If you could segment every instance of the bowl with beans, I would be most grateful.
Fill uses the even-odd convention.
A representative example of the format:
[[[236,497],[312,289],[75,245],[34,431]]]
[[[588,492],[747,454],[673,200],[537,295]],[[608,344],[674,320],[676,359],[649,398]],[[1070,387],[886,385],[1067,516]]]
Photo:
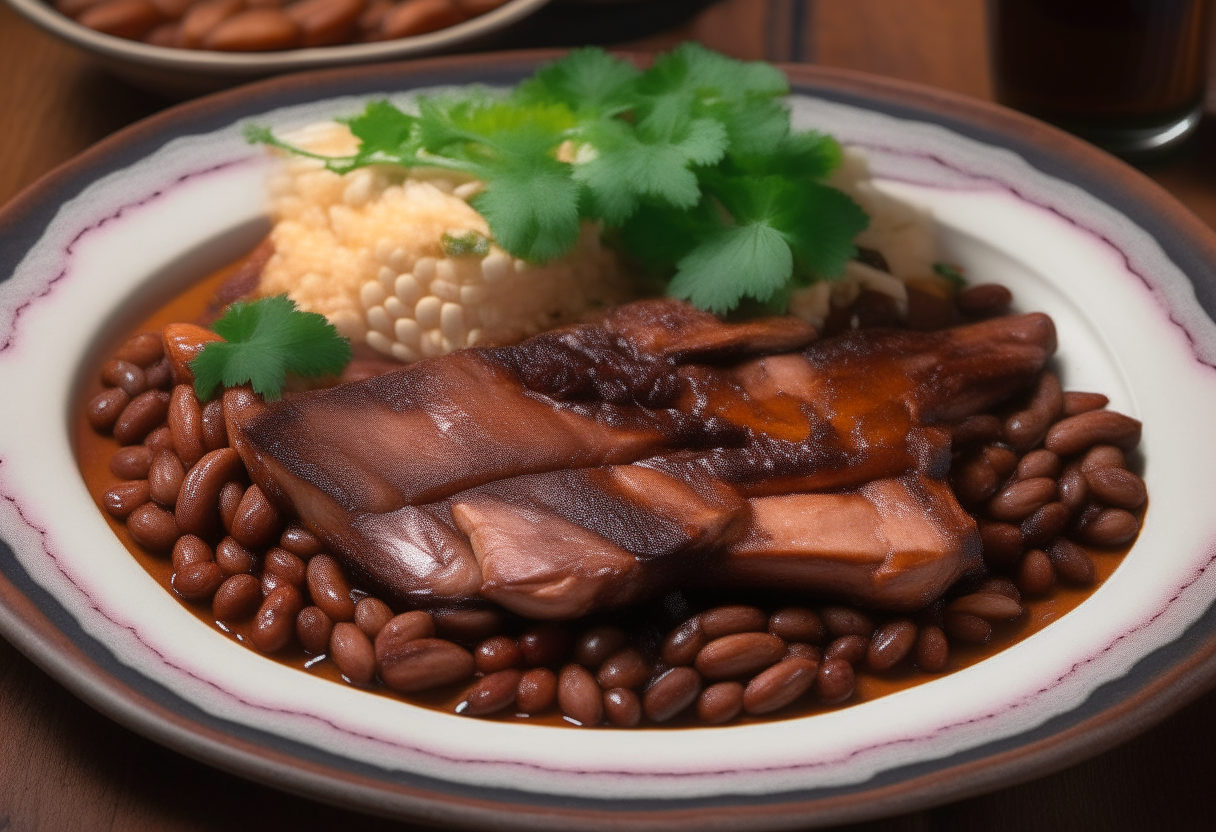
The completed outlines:
[[[649,824],[678,811],[690,827],[753,828],[758,805],[779,824],[862,818],[941,801],[1020,776],[1004,752],[1021,748],[1040,771],[1097,750],[1110,736],[1085,729],[1130,715],[1123,737],[1148,717],[1180,706],[1197,673],[1216,631],[1210,619],[1212,538],[1203,502],[1211,493],[1216,449],[1202,418],[1216,398],[1208,363],[1216,348],[1216,324],[1188,287],[1216,285],[1205,257],[1213,241],[1136,174],[1065,140],[1044,152],[1020,116],[807,68],[792,70],[794,115],[868,151],[881,186],[933,210],[941,247],[970,281],[952,300],[957,314],[981,320],[1007,309],[1050,313],[1060,339],[1056,356],[1022,397],[954,427],[948,479],[981,533],[985,568],[926,609],[892,614],[828,597],[688,588],[620,612],[546,623],[487,608],[406,609],[378,592],[248,478],[215,405],[192,398],[174,376],[165,328],[198,318],[267,232],[262,188],[270,163],[239,136],[246,119],[299,125],[340,114],[328,93],[279,109],[281,83],[224,94],[225,122],[199,134],[190,104],[151,123],[164,139],[133,162],[96,154],[63,192],[34,193],[0,220],[34,244],[6,269],[0,377],[10,390],[34,390],[1,414],[4,635],[34,653],[77,620],[67,640],[91,661],[50,663],[58,679],[95,700],[132,683],[154,691],[151,708],[115,696],[106,712],[156,738],[191,736],[176,749],[293,789],[304,766],[336,785],[312,793],[351,804],[373,793],[381,809],[407,819],[432,810],[455,823],[525,829],[557,811],[580,827],[608,829],[622,817]],[[394,69],[344,75],[340,95],[358,97],[392,85]],[[482,80],[493,83],[536,58],[515,56],[480,65]],[[862,297],[847,319],[877,314]],[[1154,216],[1124,213],[1154,197]],[[72,196],[96,181],[87,201]]]
[[[281,73],[405,59],[468,47],[496,35],[544,6],[549,0],[288,0],[195,0],[188,2],[149,0],[7,0],[13,8],[35,24],[94,56],[102,67],[136,85],[173,98],[184,98]]]

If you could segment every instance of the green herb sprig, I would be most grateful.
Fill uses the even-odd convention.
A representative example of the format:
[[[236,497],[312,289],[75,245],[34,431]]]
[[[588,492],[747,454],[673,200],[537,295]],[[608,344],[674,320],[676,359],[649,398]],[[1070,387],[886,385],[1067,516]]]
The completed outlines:
[[[419,99],[416,116],[379,100],[346,122],[360,143],[357,153],[344,157],[322,157],[284,143],[263,127],[248,127],[249,140],[320,158],[338,173],[373,164],[437,167],[470,174],[486,185],[471,203],[486,219],[496,242],[514,256],[542,263],[567,253],[578,241],[580,220],[602,220],[611,241],[639,262],[669,276],[668,293],[709,311],[727,313],[746,299],[782,307],[792,288],[839,275],[856,252],[852,239],[869,224],[866,214],[846,195],[822,182],[841,161],[840,145],[825,134],[793,131],[783,97],[790,89],[782,72],[764,62],[739,62],[689,42],[657,58],[646,72],[597,48],[582,48],[543,68],[504,97],[480,90]]]
[[[195,378],[194,389],[200,401],[209,400],[218,386],[233,387],[249,383],[254,391],[268,400],[279,399],[288,373],[315,377],[339,373],[351,359],[351,346],[321,314],[300,311],[285,294],[249,302],[235,302],[211,328],[226,340],[208,343],[189,364]]]

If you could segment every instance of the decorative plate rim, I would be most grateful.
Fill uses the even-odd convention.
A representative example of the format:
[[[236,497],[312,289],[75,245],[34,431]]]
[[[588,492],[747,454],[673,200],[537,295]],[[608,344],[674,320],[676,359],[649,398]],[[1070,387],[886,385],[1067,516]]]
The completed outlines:
[[[537,807],[488,791],[481,797],[414,788],[332,768],[308,754],[286,754],[257,743],[255,730],[235,736],[191,717],[188,702],[169,709],[150,690],[177,696],[147,679],[148,691],[131,685],[79,647],[78,639],[91,639],[35,582],[12,581],[13,554],[0,547],[0,632],[82,699],[125,725],[183,753],[274,786],[365,811],[446,819],[463,824],[509,824],[530,828],[565,828],[575,819],[591,828],[628,828],[696,824],[702,828],[762,828],[839,822],[908,810],[1038,776],[1099,752],[1150,726],[1209,688],[1216,674],[1216,609],[1210,607],[1185,634],[1204,637],[1197,645],[1182,647],[1183,637],[1161,647],[1140,662],[1134,672],[1153,672],[1156,679],[1093,715],[1061,725],[1055,720],[1028,733],[1043,736],[1002,750],[983,746],[952,765],[892,782],[807,801],[772,802],[740,800],[739,805],[649,810],[546,805]],[[1200,302],[1209,316],[1216,305],[1216,235],[1159,187],[1127,166],[1058,131],[1002,108],[934,90],[845,71],[787,65],[795,91],[864,108],[882,102],[884,114],[932,120],[966,136],[1015,150],[1045,173],[1078,184],[1104,202],[1115,205],[1156,238],[1171,259],[1194,281]],[[521,77],[552,51],[436,59],[405,64],[310,73],[258,83],[174,108],[114,135],[37,181],[0,210],[0,232],[18,259],[59,205],[89,183],[92,169],[112,170],[144,155],[172,135],[201,131],[217,112],[229,122],[237,105],[269,108],[349,93],[351,86],[392,78],[405,88],[471,81],[487,76]]]

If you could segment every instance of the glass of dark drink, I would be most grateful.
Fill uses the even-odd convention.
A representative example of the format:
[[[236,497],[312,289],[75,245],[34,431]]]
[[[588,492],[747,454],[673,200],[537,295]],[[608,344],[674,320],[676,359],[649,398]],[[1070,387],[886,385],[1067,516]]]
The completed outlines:
[[[1135,155],[1161,150],[1180,142],[1197,127],[1204,106],[1209,0],[989,0],[989,21],[993,74],[997,98],[1003,103],[1050,122],[1120,155]]]

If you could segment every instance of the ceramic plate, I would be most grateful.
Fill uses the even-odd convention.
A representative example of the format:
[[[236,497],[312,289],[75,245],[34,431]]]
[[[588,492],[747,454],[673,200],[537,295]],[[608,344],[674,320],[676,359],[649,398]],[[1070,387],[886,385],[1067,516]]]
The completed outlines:
[[[794,117],[865,150],[883,185],[933,210],[943,251],[976,279],[1006,282],[1023,308],[1051,312],[1060,332],[1059,370],[1067,388],[1106,391],[1115,408],[1144,420],[1142,466],[1152,499],[1140,538],[1117,572],[1083,605],[1015,647],[970,668],[872,702],[802,719],[719,729],[584,731],[472,720],[430,711],[298,673],[234,644],[196,619],[150,579],[112,536],[77,474],[67,427],[85,357],[132,319],[132,313],[241,253],[265,231],[262,184],[269,162],[241,139],[240,125],[251,118],[283,129],[357,111],[366,99],[467,82],[510,83],[530,73],[537,55],[442,60],[280,79],[192,103],[132,127],[48,176],[0,213],[0,389],[23,391],[0,414],[0,623],[4,634],[74,692],[122,723],[186,754],[274,785],[374,812],[466,825],[526,829],[645,827],[727,829],[802,827],[909,810],[1041,774],[1103,749],[1156,721],[1201,691],[1216,671],[1216,524],[1208,504],[1216,489],[1216,436],[1209,423],[1216,406],[1216,240],[1208,229],[1139,173],[1053,130],[998,108],[926,90],[839,72],[792,68]]]

